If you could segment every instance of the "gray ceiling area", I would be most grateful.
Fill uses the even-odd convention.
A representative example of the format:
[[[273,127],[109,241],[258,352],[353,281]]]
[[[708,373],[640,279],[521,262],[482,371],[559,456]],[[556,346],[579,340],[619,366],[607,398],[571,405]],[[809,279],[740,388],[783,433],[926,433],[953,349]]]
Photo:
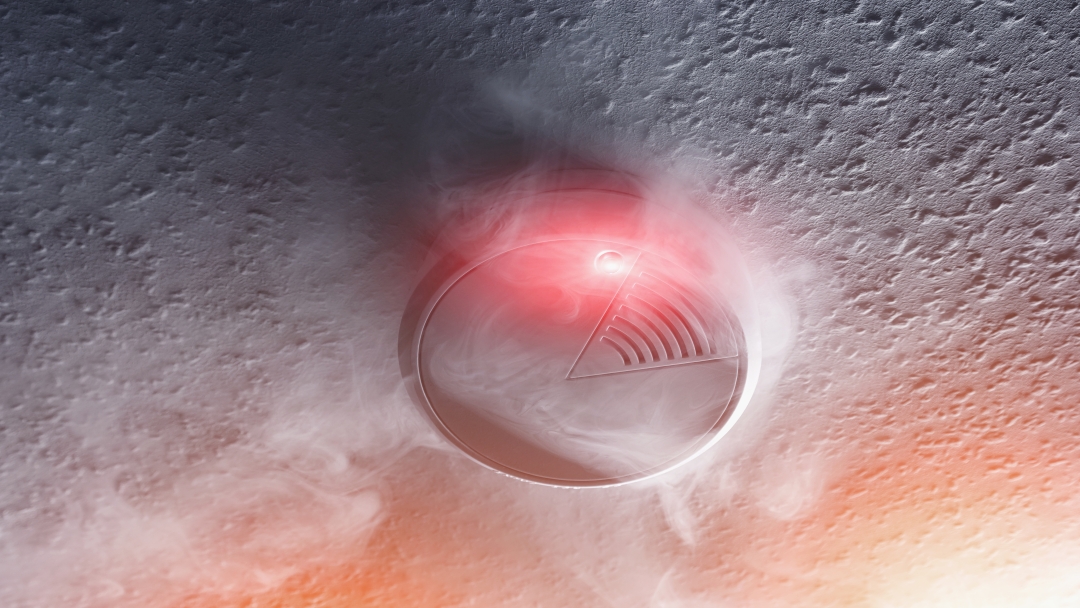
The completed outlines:
[[[0,2],[0,604],[14,608],[616,607],[620,608],[1080,606],[1080,28],[1078,2],[1023,1],[726,0],[214,2]],[[485,183],[569,163],[624,172],[692,202],[742,256],[760,322],[762,374],[746,411],[717,445],[681,468],[644,481],[608,488],[559,488],[521,481],[476,464],[439,433],[411,399],[399,363],[399,328],[409,295],[442,226],[478,208]]]

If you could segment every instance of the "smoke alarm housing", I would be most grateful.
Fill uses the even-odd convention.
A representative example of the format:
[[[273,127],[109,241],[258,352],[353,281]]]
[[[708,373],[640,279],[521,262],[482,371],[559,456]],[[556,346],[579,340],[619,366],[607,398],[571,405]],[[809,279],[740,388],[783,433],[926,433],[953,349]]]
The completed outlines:
[[[402,324],[400,348],[402,369],[413,398],[443,436],[479,463],[517,478],[557,486],[608,486],[648,478],[690,460],[717,441],[743,410],[756,376],[756,341],[737,311],[745,285],[727,247],[716,247],[714,234],[626,186],[568,184],[552,187],[504,195],[478,223],[486,229],[461,230],[437,251],[408,304]]]

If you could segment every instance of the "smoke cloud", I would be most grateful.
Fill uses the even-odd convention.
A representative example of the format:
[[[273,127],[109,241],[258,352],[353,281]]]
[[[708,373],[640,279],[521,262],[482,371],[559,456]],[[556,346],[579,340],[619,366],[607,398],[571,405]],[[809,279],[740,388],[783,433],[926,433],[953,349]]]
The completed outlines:
[[[694,600],[678,598],[672,573],[638,537],[638,524],[660,508],[678,540],[689,547],[698,542],[700,521],[748,490],[777,518],[794,518],[816,491],[810,470],[787,471],[774,486],[775,465],[755,482],[733,463],[745,441],[710,453],[668,476],[626,488],[581,493],[531,486],[467,463],[430,428],[404,390],[397,365],[397,324],[409,289],[428,259],[479,234],[507,239],[528,229],[521,206],[554,169],[574,164],[610,168],[621,156],[556,143],[559,131],[522,95],[495,88],[478,104],[440,110],[426,129],[429,163],[423,188],[401,190],[416,201],[402,240],[395,243],[379,231],[388,218],[334,203],[287,211],[248,201],[249,213],[198,214],[174,219],[141,237],[134,227],[100,234],[94,224],[65,226],[44,239],[49,247],[72,236],[83,239],[88,264],[58,317],[60,327],[82,313],[85,336],[66,341],[61,328],[42,328],[37,335],[49,341],[13,405],[27,417],[6,452],[6,488],[0,519],[0,603],[16,607],[228,606],[252,598],[285,594],[314,573],[354,567],[361,579],[386,548],[370,546],[391,520],[418,453],[434,453],[462,467],[454,479],[470,494],[485,486],[505,495],[535,530],[559,528],[582,512],[623,514],[576,541],[572,532],[540,543],[538,550],[573,573],[588,596],[617,606],[690,606]],[[794,323],[779,281],[760,275],[740,303],[760,317],[765,358],[752,410],[733,436],[743,434],[766,410],[770,384],[778,378]],[[650,442],[662,451],[668,439],[647,424],[619,437],[590,436],[587,420],[566,419],[552,449],[604,454],[598,469],[634,465]],[[693,203],[677,177],[643,181],[686,214],[705,214],[706,198]],[[26,316],[65,277],[59,273],[26,287],[11,304]],[[328,181],[307,184],[305,197],[341,200]],[[637,546],[608,568],[591,560],[612,558],[601,546]],[[727,244],[709,253],[715,261],[736,252],[726,234],[701,235]],[[124,256],[117,276],[107,270],[116,255]],[[61,386],[43,397],[49,381]]]

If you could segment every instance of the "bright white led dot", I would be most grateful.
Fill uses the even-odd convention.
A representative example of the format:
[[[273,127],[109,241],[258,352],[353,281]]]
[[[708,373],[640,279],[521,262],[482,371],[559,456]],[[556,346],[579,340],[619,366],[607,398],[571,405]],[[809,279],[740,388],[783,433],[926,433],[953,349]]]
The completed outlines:
[[[597,270],[604,273],[613,275],[619,273],[623,268],[623,259],[622,255],[615,251],[608,250],[600,253],[596,258],[594,263]]]

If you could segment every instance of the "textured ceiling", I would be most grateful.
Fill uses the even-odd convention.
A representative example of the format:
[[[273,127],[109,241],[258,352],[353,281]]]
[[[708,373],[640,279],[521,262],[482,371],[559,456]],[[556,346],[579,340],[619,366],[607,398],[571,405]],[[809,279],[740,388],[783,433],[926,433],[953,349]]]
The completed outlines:
[[[496,2],[60,3],[26,0],[0,6],[0,603],[12,607],[469,606],[1062,606],[1080,603],[1080,343],[1079,10],[1074,2]],[[769,378],[747,415],[718,448],[685,470],[649,485],[577,491],[528,485],[488,471],[447,449],[406,397],[395,360],[398,319],[446,193],[471,177],[538,152],[584,153],[619,167],[673,177],[731,227],[761,288]]]

